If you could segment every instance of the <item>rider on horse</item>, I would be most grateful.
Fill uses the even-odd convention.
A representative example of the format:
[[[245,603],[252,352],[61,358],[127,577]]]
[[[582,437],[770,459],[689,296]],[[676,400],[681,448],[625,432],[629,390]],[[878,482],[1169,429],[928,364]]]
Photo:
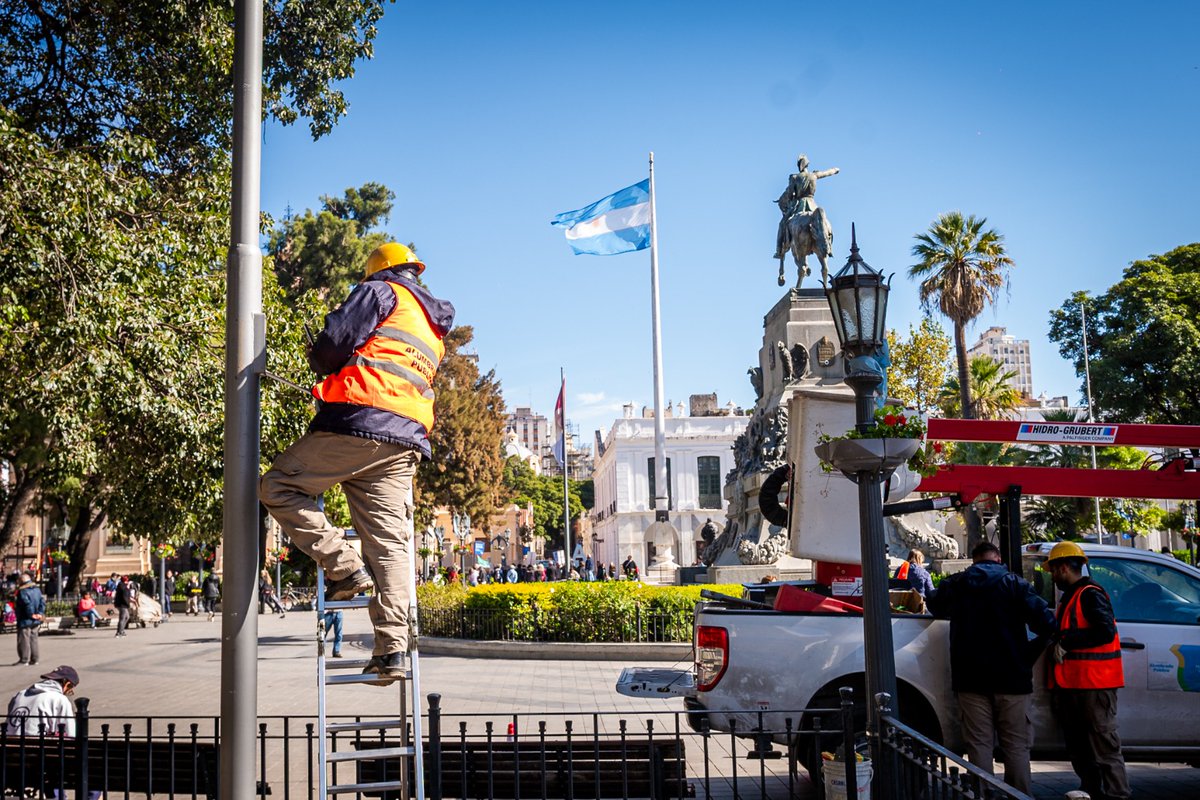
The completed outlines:
[[[837,174],[840,170],[836,168],[814,172],[808,169],[809,163],[807,157],[801,154],[797,162],[798,171],[790,175],[788,185],[776,202],[782,214],[777,235],[777,245],[774,257],[780,260],[782,276],[782,263],[787,251],[793,246],[793,230],[798,227],[807,229],[812,233],[811,240],[826,240],[829,232],[828,224],[823,211],[816,203],[814,198],[818,179]],[[797,266],[804,269],[804,256],[817,251],[811,244],[803,253],[793,253]]]

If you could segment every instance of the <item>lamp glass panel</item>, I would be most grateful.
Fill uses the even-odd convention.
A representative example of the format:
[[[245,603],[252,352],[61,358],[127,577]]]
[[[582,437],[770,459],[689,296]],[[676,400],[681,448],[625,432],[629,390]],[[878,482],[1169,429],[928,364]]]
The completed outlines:
[[[843,334],[843,346],[860,339],[860,330],[859,321],[856,317],[855,289],[853,285],[839,287],[836,292],[838,296],[839,326]]]

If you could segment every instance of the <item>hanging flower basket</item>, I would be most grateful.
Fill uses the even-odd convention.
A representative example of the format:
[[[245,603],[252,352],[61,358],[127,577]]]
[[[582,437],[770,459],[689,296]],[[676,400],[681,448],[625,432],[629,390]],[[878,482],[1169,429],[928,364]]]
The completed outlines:
[[[823,461],[849,476],[854,476],[860,472],[890,472],[909,460],[921,445],[920,440],[879,438],[880,439],[846,439],[834,440],[820,444],[815,449],[817,455]]]
[[[176,552],[175,547],[169,543],[160,543],[155,548],[155,555],[160,559],[170,558],[174,556]]]
[[[70,559],[67,551],[63,550],[55,550],[48,553],[50,560],[56,563],[63,563]]]
[[[282,547],[273,548],[268,551],[268,554],[277,561],[285,561],[289,558],[290,551],[287,546],[280,546]]]
[[[925,424],[918,415],[892,406],[886,406],[875,411],[875,422],[863,432],[854,427],[843,436],[837,437],[822,435],[815,450],[826,471],[838,470],[853,479],[862,471],[889,474],[905,462],[911,470],[925,476],[934,474],[942,454],[940,442],[928,449],[924,448]]]

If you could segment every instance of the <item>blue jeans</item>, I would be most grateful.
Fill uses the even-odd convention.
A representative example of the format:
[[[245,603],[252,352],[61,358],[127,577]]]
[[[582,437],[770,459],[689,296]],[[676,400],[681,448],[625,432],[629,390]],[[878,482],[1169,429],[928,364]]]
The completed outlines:
[[[90,609],[79,613],[79,617],[90,621],[92,628],[95,628],[99,619],[98,613],[94,609]]]
[[[325,611],[324,616],[325,634],[327,637],[331,629],[334,637],[333,646],[333,654],[336,655],[340,653],[343,640],[343,616],[341,611]]]

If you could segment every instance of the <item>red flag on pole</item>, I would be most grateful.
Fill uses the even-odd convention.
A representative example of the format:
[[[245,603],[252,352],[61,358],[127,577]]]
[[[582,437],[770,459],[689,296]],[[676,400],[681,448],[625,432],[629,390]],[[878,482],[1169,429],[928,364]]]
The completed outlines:
[[[565,445],[565,423],[563,411],[564,407],[565,383],[564,377],[555,406],[555,425],[557,438],[552,450],[554,456],[560,465],[564,463]]]

